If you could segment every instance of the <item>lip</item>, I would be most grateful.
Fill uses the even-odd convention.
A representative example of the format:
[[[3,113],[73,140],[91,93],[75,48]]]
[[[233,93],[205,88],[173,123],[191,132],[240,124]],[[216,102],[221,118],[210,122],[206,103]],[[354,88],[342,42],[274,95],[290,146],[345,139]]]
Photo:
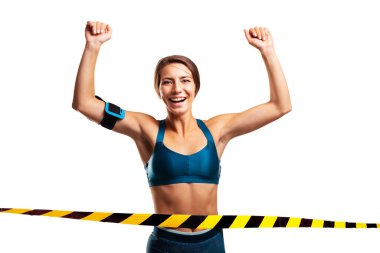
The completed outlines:
[[[186,102],[187,98],[188,97],[172,97],[168,98],[168,102],[172,105],[170,106],[176,107],[180,107]],[[173,99],[180,99],[178,98],[183,99],[183,98],[186,99],[181,102],[174,102],[170,100]]]
[[[173,99],[185,99],[186,101],[187,97],[170,97],[167,99],[171,101]]]

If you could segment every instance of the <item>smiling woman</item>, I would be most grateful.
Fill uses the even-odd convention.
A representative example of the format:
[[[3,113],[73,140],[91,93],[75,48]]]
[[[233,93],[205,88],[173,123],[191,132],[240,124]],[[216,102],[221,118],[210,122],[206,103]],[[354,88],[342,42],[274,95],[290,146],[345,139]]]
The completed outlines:
[[[187,76],[192,79],[195,85],[195,95],[197,94],[200,88],[200,77],[198,69],[194,62],[192,61],[188,58],[184,56],[178,55],[172,55],[174,56],[169,56],[161,59],[157,64],[154,76],[154,87],[159,97],[161,97],[160,94],[159,87],[163,79],[162,69],[166,66],[173,63],[176,63],[184,65],[187,69],[187,71],[182,67],[185,73],[185,77],[184,75],[183,78],[187,77]]]
[[[192,73],[190,71],[185,65],[178,63],[167,63],[169,64],[162,68],[161,73],[162,77],[158,88],[160,97],[167,106],[167,110],[173,113],[175,112],[171,110],[176,110],[178,114],[179,111],[191,113],[191,106],[194,99],[196,95],[196,87],[192,77]]]
[[[268,29],[261,27],[256,27],[245,31],[246,41],[260,51],[268,72],[270,89],[270,101],[253,107],[242,112],[218,115],[207,120],[198,119],[193,116],[192,105],[200,88],[200,76],[197,66],[187,57],[176,55],[163,58],[157,63],[154,79],[154,89],[167,108],[167,117],[159,121],[152,116],[137,112],[125,111],[125,118],[118,118],[112,130],[131,137],[135,142],[145,167],[156,213],[167,214],[183,214],[206,215],[218,214],[217,203],[218,184],[221,172],[220,161],[224,150],[229,141],[235,137],[251,132],[283,116],[291,110],[291,103],[286,81],[274,49],[271,35]],[[88,22],[86,28],[86,45],[79,68],[74,93],[73,108],[99,124],[109,113],[105,108],[106,102],[95,98],[94,81],[94,73],[96,61],[101,45],[111,38],[112,30],[109,24],[98,22]],[[211,252],[218,253],[225,252],[223,233],[222,229],[190,229],[184,225],[178,228],[163,228],[155,227],[148,240],[147,252]]]

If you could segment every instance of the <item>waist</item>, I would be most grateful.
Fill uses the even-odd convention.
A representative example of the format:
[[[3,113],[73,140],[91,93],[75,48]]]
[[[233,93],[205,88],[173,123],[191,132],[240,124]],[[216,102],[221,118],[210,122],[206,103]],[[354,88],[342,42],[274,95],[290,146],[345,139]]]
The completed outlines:
[[[162,178],[148,178],[148,182],[150,187],[156,186],[167,185],[182,183],[198,183],[211,184],[218,185],[219,181],[219,177],[215,177],[215,178],[201,176],[193,175],[188,175],[184,176],[177,176]]]
[[[170,214],[191,214],[195,215],[197,214],[202,215],[213,214],[217,214],[217,193],[218,185],[212,184],[192,184],[182,183],[180,184],[167,185],[161,186],[151,187],[152,198],[154,202],[155,209],[155,213]]]
[[[178,242],[189,243],[195,243],[204,241],[209,239],[219,234],[223,233],[222,229],[206,229],[201,231],[193,232],[185,232],[171,229],[156,227],[154,227],[153,232],[155,236]]]

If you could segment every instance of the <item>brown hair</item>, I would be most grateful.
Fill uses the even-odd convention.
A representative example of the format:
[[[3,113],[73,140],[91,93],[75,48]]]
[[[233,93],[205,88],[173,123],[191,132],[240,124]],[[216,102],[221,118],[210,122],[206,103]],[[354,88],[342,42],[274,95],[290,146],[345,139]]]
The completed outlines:
[[[194,62],[192,61],[188,58],[184,56],[178,55],[171,55],[173,56],[168,56],[161,59],[159,61],[157,64],[154,75],[154,87],[156,92],[160,97],[159,88],[161,76],[161,72],[164,67],[172,63],[179,63],[184,65],[191,71],[195,85],[195,94],[196,96],[200,88],[200,77],[198,69]]]

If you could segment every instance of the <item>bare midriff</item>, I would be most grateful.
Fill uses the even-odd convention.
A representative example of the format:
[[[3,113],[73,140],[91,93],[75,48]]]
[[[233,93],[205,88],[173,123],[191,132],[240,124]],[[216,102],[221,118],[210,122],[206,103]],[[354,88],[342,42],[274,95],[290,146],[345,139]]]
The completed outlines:
[[[182,214],[205,215],[213,215],[217,214],[217,189],[218,185],[214,184],[194,183],[179,183],[175,184],[150,187],[155,208],[155,213],[166,214]],[[202,229],[178,228],[170,228],[177,230],[187,232],[194,232],[204,230]]]

